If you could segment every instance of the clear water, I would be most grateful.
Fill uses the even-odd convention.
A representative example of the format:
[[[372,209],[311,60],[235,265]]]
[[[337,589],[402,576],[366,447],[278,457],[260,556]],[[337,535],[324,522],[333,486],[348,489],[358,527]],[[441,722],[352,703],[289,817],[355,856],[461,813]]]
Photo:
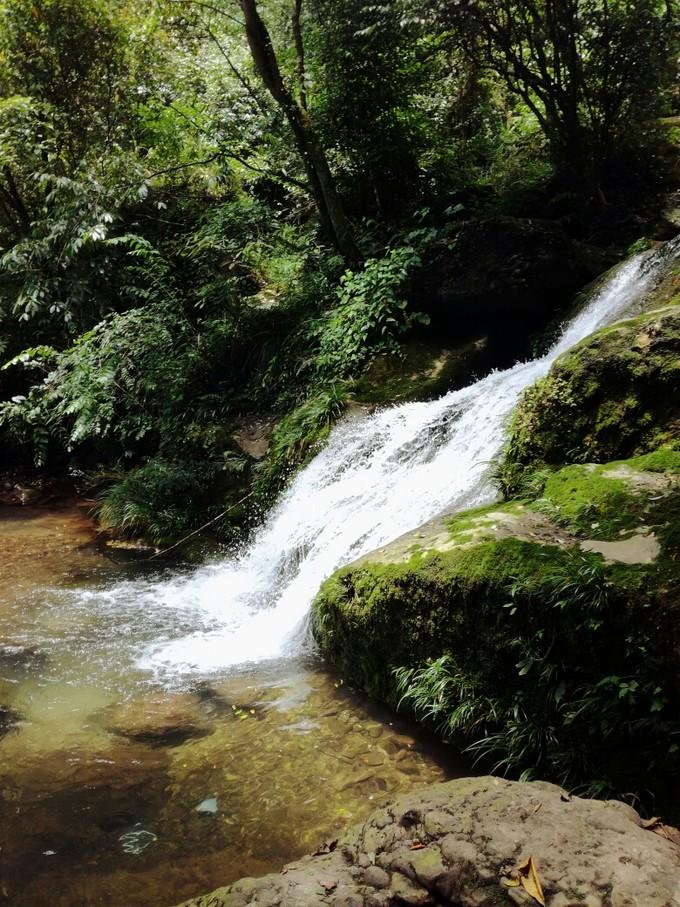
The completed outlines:
[[[0,511],[0,707],[11,708],[18,724],[0,733],[0,901],[19,907],[167,907],[245,875],[266,873],[334,838],[393,794],[464,772],[454,755],[352,692],[313,659],[300,657],[273,661],[235,673],[213,671],[209,678],[175,677],[171,689],[135,664],[159,633],[195,631],[189,613],[177,627],[170,611],[147,611],[104,591],[142,585],[145,566],[111,561],[98,544],[86,510],[73,505],[59,509],[9,508]]]
[[[332,571],[446,510],[452,511],[493,499],[488,466],[503,443],[508,416],[522,391],[548,370],[558,353],[630,310],[663,271],[666,250],[633,259],[602,284],[546,356],[489,376],[433,402],[402,405],[343,422],[333,431],[327,447],[295,480],[244,551],[193,571],[169,570],[111,560],[97,544],[90,519],[75,504],[59,510],[4,508],[0,513],[0,705],[11,709],[18,722],[0,741],[0,896],[16,907],[104,905],[108,907],[165,907],[243,875],[264,873],[331,838],[392,794],[464,771],[449,755],[342,687],[307,651],[309,605],[322,580]]]

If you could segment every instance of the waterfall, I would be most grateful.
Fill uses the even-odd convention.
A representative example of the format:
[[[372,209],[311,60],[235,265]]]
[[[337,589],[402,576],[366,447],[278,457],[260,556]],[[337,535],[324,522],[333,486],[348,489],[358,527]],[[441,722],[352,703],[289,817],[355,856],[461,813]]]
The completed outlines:
[[[451,512],[493,501],[497,494],[490,480],[490,463],[504,444],[509,416],[523,391],[546,373],[557,356],[599,328],[625,316],[661,278],[667,259],[680,245],[675,241],[656,251],[639,255],[616,268],[594,291],[580,312],[567,324],[558,340],[543,357],[492,373],[475,383],[433,401],[396,405],[370,414],[347,418],[335,427],[324,450],[296,476],[246,550],[232,558],[200,568],[191,575],[133,585],[138,606],[192,615],[192,627],[182,635],[157,642],[142,654],[139,665],[160,674],[206,673],[231,666],[284,656],[299,650],[312,599],[324,579],[338,568],[446,511]]]

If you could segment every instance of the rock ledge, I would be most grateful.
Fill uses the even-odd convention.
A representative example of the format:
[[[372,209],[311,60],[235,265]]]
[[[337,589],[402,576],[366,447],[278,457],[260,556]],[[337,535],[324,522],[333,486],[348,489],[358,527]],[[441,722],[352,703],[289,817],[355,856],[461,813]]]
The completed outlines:
[[[504,904],[534,905],[538,902],[521,887],[507,887],[504,881],[516,866],[532,855],[542,883],[547,907],[673,907],[680,904],[680,846],[642,826],[638,813],[630,807],[617,801],[604,802],[570,797],[557,786],[541,782],[521,783],[486,777],[457,780],[415,791],[378,810],[365,823],[350,830],[331,853],[305,857],[277,873],[258,879],[246,879],[185,903],[182,907],[313,907],[396,907],[400,905],[452,905],[460,907],[498,907]]]

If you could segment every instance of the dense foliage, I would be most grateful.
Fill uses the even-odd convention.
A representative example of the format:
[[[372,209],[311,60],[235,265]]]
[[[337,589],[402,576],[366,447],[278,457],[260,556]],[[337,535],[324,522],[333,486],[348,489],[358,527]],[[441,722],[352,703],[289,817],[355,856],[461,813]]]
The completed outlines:
[[[398,352],[403,338],[428,328],[408,290],[428,247],[461,219],[499,213],[562,218],[579,239],[589,230],[609,245],[637,239],[645,219],[633,214],[635,179],[648,195],[650,174],[663,175],[652,153],[658,117],[673,114],[677,22],[673,3],[653,0],[508,0],[492,3],[397,0],[387,4],[325,0],[216,0],[211,4],[182,0],[0,0],[0,356],[0,464],[5,468],[86,471],[105,492],[103,513],[109,525],[164,540],[202,522],[202,503],[212,495],[228,501],[236,476],[264,502],[326,432],[355,381],[377,353]],[[243,418],[264,410],[283,420],[264,466],[232,471],[241,454],[233,439]],[[188,505],[159,527],[132,512],[163,510],[166,495],[178,493]],[[625,205],[616,196],[620,161],[628,161]],[[586,228],[580,212],[595,212]]]

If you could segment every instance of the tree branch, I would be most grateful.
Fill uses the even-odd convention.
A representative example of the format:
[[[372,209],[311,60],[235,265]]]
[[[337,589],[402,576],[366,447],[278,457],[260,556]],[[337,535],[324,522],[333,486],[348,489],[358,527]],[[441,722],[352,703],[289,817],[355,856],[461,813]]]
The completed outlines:
[[[244,27],[243,21],[236,17],[226,12],[225,10],[206,2],[203,0],[171,0],[172,3],[185,6],[193,6],[205,9],[236,23],[242,28]]]

